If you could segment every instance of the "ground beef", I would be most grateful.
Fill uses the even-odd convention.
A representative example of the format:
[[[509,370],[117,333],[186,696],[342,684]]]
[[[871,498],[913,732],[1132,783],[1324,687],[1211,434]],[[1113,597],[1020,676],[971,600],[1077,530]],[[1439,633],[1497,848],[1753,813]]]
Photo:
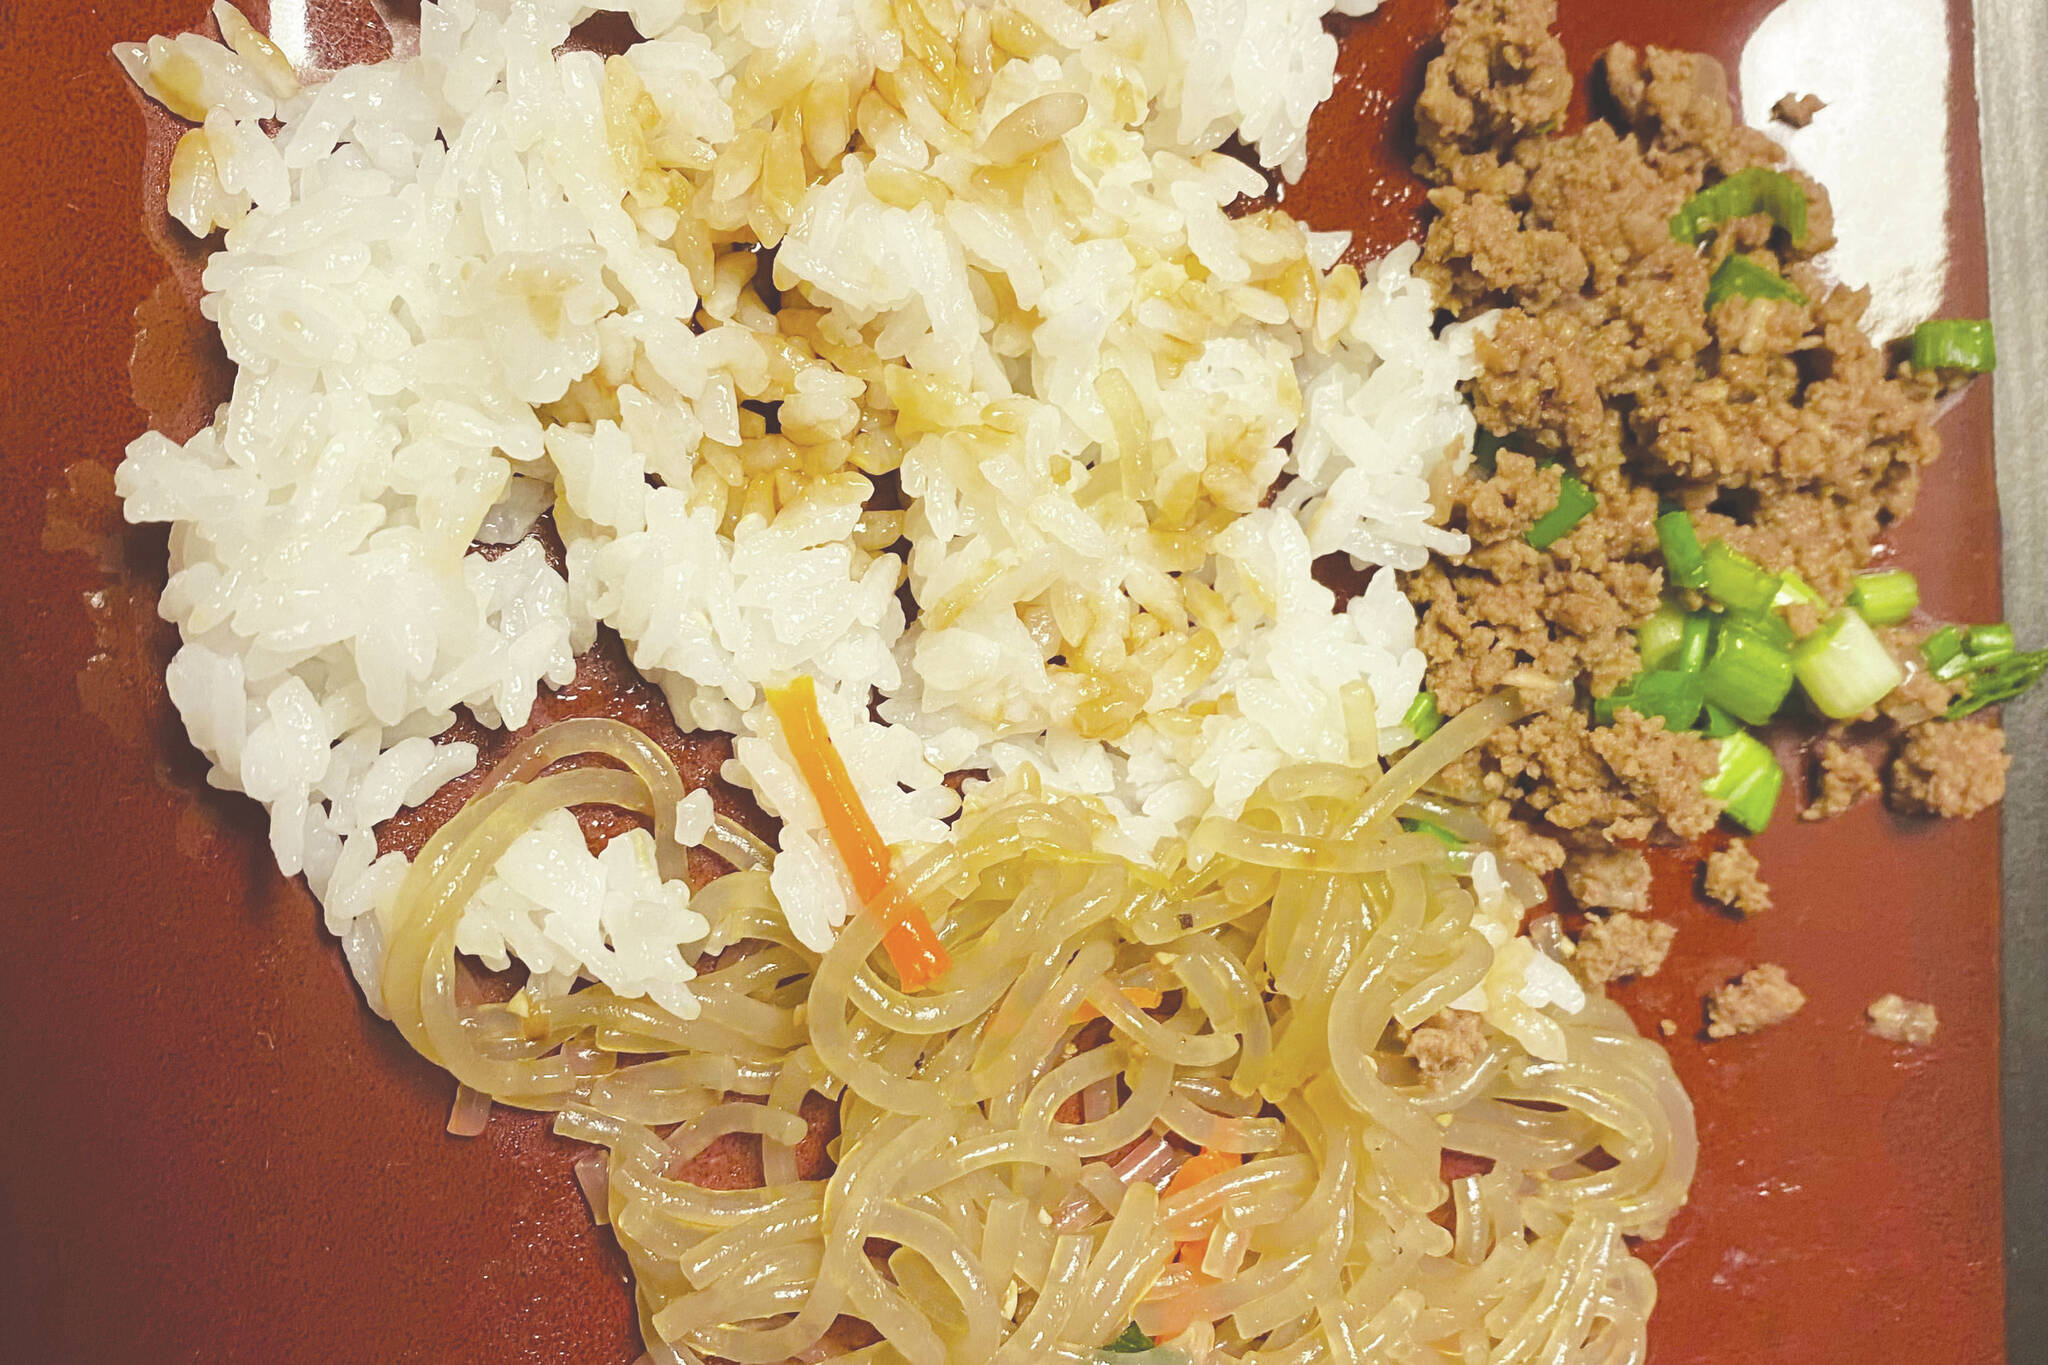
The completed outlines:
[[[1772,108],[1772,117],[1779,122],[1796,129],[1803,129],[1811,124],[1815,115],[1826,107],[1825,102],[1810,93],[1796,96],[1789,94],[1781,98]]]
[[[1783,1021],[1803,1007],[1807,998],[1778,964],[1766,963],[1751,969],[1738,978],[1716,989],[1706,1000],[1707,1034],[1709,1038],[1721,1039],[1757,1031]]]
[[[1565,880],[1573,898],[1582,909],[1600,908],[1639,912],[1647,908],[1651,881],[1651,871],[1647,858],[1637,849],[1595,847],[1572,853],[1565,866]]]
[[[1912,727],[1890,771],[1889,787],[1892,804],[1905,811],[1960,818],[1973,816],[2002,799],[2011,758],[2005,751],[2004,734],[1997,725],[1975,721],[1932,721]]]
[[[1601,61],[1608,116],[1566,135],[1554,130],[1571,93],[1562,51],[1550,34],[1556,0],[1462,0],[1427,74],[1416,125],[1435,215],[1418,269],[1454,315],[1497,314],[1469,394],[1492,453],[1449,490],[1449,520],[1473,545],[1405,577],[1438,704],[1452,714],[1523,676],[1575,683],[1578,694],[1481,747],[1476,785],[1528,828],[1525,845],[1561,833],[1573,843],[1698,837],[1720,814],[1699,788],[1715,772],[1718,745],[1624,713],[1612,728],[1587,723],[1588,700],[1610,694],[1641,669],[1634,632],[1667,590],[1654,522],[1663,499],[1690,509],[1702,538],[1719,538],[1777,568],[1794,567],[1831,603],[1839,603],[1886,527],[1911,509],[1921,469],[1935,456],[1933,387],[1894,371],[1860,326],[1867,295],[1828,284],[1811,259],[1832,243],[1832,217],[1822,188],[1789,169],[1809,193],[1809,234],[1795,244],[1764,215],[1718,226],[1699,247],[1672,240],[1669,219],[1701,187],[1748,167],[1783,167],[1782,149],[1735,120],[1722,68],[1695,54],[1614,46]],[[1809,301],[1732,299],[1705,309],[1711,275],[1735,252],[1786,277]],[[1567,469],[1597,496],[1595,510],[1543,551],[1527,544],[1529,526],[1553,506]]]
[[[1860,751],[1831,738],[1822,739],[1813,756],[1818,792],[1801,813],[1802,820],[1812,821],[1830,818],[1849,810],[1866,798],[1877,794],[1883,789],[1876,765]]]
[[[1674,926],[1626,913],[1590,918],[1579,936],[1572,966],[1580,978],[1588,987],[1598,987],[1623,978],[1655,976],[1669,952],[1676,933]]]
[[[1427,1080],[1435,1084],[1484,1054],[1486,1047],[1480,1014],[1451,1008],[1441,1012],[1412,1031],[1407,1039],[1407,1051]]]
[[[1876,714],[1900,729],[1918,725],[1943,715],[1961,691],[1961,686],[1935,679],[1927,668],[1921,648],[1925,633],[1902,627],[1892,627],[1879,633],[1881,638],[1906,672],[1905,681],[1877,703]]]
[[[1930,1004],[1908,1000],[1895,993],[1889,993],[1874,1001],[1867,1009],[1868,1025],[1872,1033],[1889,1041],[1916,1046],[1925,1046],[1933,1042],[1938,1026],[1936,1008]]]
[[[1759,875],[1760,863],[1745,841],[1739,839],[1705,859],[1704,890],[1708,897],[1745,916],[1755,915],[1771,908],[1772,902],[1768,888]]]

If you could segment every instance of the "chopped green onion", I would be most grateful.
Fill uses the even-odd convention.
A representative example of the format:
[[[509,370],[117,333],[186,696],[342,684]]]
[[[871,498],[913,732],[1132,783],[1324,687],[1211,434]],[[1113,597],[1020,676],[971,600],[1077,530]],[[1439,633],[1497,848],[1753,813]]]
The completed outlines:
[[[1678,586],[1695,590],[1703,589],[1707,582],[1704,553],[1689,514],[1680,509],[1663,513],[1656,519],[1656,530],[1666,565],[1667,577]]]
[[[1792,655],[1754,630],[1750,622],[1730,620],[1722,625],[1711,657],[1703,673],[1706,698],[1751,725],[1764,725],[1777,713],[1791,689],[1794,678]]]
[[[1401,826],[1410,832],[1429,834],[1450,849],[1459,850],[1465,848],[1465,841],[1434,821],[1418,817],[1400,819]]]
[[[1798,680],[1818,710],[1832,719],[1842,720],[1861,714],[1903,682],[1906,674],[1860,614],[1845,608],[1834,615],[1793,650],[1793,663]]]
[[[1662,717],[1667,731],[1676,732],[1690,729],[1696,724],[1705,701],[1704,683],[1698,674],[1670,671],[1644,672],[1607,697],[1596,700],[1594,710],[1596,723],[1603,725],[1612,724],[1621,709],[1627,708],[1646,718]]]
[[[1849,603],[1873,626],[1895,625],[1907,619],[1919,605],[1919,588],[1914,575],[1901,569],[1859,575],[1851,588]]]
[[[1724,814],[1753,833],[1761,833],[1769,824],[1786,775],[1771,750],[1747,731],[1737,731],[1721,741],[1718,772],[1703,786],[1707,797],[1724,802]]]
[[[1988,706],[2010,701],[2034,686],[2048,669],[2048,649],[1999,657],[1971,675],[1967,694],[1952,703],[1945,715],[1945,719],[1958,720]]]
[[[1790,301],[1802,305],[1809,301],[1797,287],[1770,268],[1741,255],[1730,255],[1716,270],[1709,283],[1705,299],[1705,310],[1710,313],[1721,303],[1732,297]]]
[[[1718,224],[1766,212],[1796,246],[1803,245],[1807,236],[1808,201],[1805,191],[1796,181],[1782,172],[1756,167],[1733,174],[1688,199],[1669,222],[1672,239],[1689,244],[1697,243],[1708,229]]]
[[[1433,692],[1425,690],[1419,693],[1404,714],[1402,724],[1409,729],[1417,742],[1426,739],[1442,725],[1443,717]]]
[[[1792,649],[1798,638],[1787,620],[1775,610],[1756,613],[1744,613],[1739,615],[1741,625],[1781,649],[1788,651]]]
[[[1969,627],[1964,631],[1966,646],[1973,659],[1982,662],[2013,653],[2016,649],[2015,633],[2009,624],[1999,623],[1994,625],[1977,625]]]
[[[1943,627],[1929,635],[1920,646],[1922,655],[1931,670],[1939,675],[1939,671],[1965,652],[1963,631],[1958,627],[1951,625]]]
[[[1719,707],[1709,703],[1704,707],[1705,717],[1704,732],[1710,739],[1725,739],[1741,731],[1741,724],[1737,719]]]
[[[1955,682],[1977,671],[1983,661],[1964,649],[1955,653],[1940,664],[1933,667],[1931,671],[1934,677],[1945,682]]]
[[[1704,612],[1690,614],[1685,623],[1674,665],[1680,671],[1690,674],[1701,672],[1709,655],[1715,624],[1712,616]]]
[[[1926,322],[1916,328],[1911,337],[1911,363],[1917,371],[1949,369],[1978,373],[1989,372],[1996,367],[1996,349],[1992,323],[1987,320],[1946,319]]]
[[[1536,550],[1545,550],[1569,532],[1594,510],[1598,499],[1581,480],[1568,473],[1561,477],[1558,500],[1552,509],[1535,522],[1526,535],[1527,542]]]
[[[1154,1340],[1142,1330],[1136,1322],[1132,1321],[1118,1337],[1102,1348],[1106,1352],[1114,1354],[1133,1354],[1152,1350],[1156,1344]]]
[[[1717,540],[1705,546],[1705,592],[1731,611],[1761,613],[1771,606],[1781,585],[1781,577],[1766,570],[1752,559]]]
[[[1681,646],[1689,615],[1676,603],[1666,601],[1661,603],[1657,611],[1637,629],[1639,655],[1644,669],[1653,670],[1662,667],[1676,656]]]
[[[1781,575],[1781,583],[1772,604],[1775,608],[1782,609],[1790,605],[1803,604],[1823,611],[1827,609],[1827,602],[1817,591],[1810,586],[1796,570],[1787,568]]]

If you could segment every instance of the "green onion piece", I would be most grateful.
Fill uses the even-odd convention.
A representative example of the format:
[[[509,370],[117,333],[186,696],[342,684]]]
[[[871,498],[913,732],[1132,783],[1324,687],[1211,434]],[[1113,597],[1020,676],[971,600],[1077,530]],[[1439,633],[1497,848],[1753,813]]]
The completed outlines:
[[[1873,626],[1895,625],[1907,619],[1919,605],[1919,590],[1916,577],[1903,569],[1859,575],[1851,589],[1848,602]]]
[[[1742,626],[1783,650],[1790,651],[1796,643],[1798,638],[1785,618],[1775,610],[1756,613],[1743,613],[1738,615]]]
[[[1709,655],[1715,625],[1713,617],[1704,611],[1687,616],[1674,667],[1690,675],[1701,672]]]
[[[1846,608],[1832,616],[1793,650],[1793,663],[1798,680],[1818,710],[1832,719],[1844,720],[1866,711],[1905,680],[1904,671],[1860,614]]]
[[[1825,611],[1828,605],[1825,599],[1803,579],[1796,569],[1787,568],[1781,575],[1780,587],[1773,600],[1773,607],[1780,609],[1797,604],[1802,604]]]
[[[1697,722],[1705,700],[1704,683],[1698,674],[1667,671],[1644,672],[1607,697],[1596,700],[1594,710],[1596,723],[1603,725],[1612,724],[1621,709],[1627,708],[1646,718],[1662,717],[1667,731],[1676,732],[1691,729]]]
[[[1992,323],[1987,320],[1946,319],[1926,322],[1916,328],[1911,337],[1911,363],[1917,371],[1948,369],[1979,373],[1992,371],[1996,365],[1996,349]]]
[[[1780,588],[1781,577],[1766,570],[1754,560],[1717,540],[1705,546],[1705,592],[1731,611],[1761,613],[1770,608]]]
[[[2004,622],[1993,625],[1977,625],[1968,627],[1964,632],[1966,647],[1973,659],[1982,662],[2008,655],[2016,651],[2016,638],[2012,627]]]
[[[1962,649],[1931,670],[1934,677],[1945,682],[1955,682],[1977,671],[1984,661]]]
[[[1460,850],[1466,847],[1463,840],[1436,822],[1421,818],[1404,818],[1399,821],[1405,830],[1412,832],[1429,834],[1451,850]]]
[[[1664,513],[1656,519],[1656,529],[1669,580],[1680,587],[1696,590],[1705,588],[1707,583],[1704,553],[1689,514],[1681,509]]]
[[[1721,741],[1718,772],[1703,786],[1707,797],[1723,802],[1725,815],[1753,833],[1761,833],[1769,824],[1786,775],[1771,750],[1747,731],[1737,731]]]
[[[1704,671],[1705,698],[1751,725],[1764,725],[1777,713],[1790,691],[1795,676],[1791,654],[1756,631],[1748,621],[1728,621],[1720,628],[1713,653]]]
[[[1922,655],[1931,670],[1939,670],[1965,651],[1963,631],[1958,627],[1951,625],[1943,627],[1929,635],[1920,646]]]
[[[1133,1320],[1119,1336],[1102,1348],[1106,1352],[1114,1354],[1133,1354],[1152,1350],[1156,1344]]]
[[[2048,670],[2048,649],[1999,658],[1972,675],[1967,693],[1952,703],[1945,716],[1949,720],[1960,719],[1988,706],[2010,701],[2034,686]]]
[[[1710,313],[1721,303],[1732,297],[1791,301],[1803,305],[1809,301],[1803,292],[1772,269],[1741,255],[1730,255],[1716,270],[1710,281],[1705,298],[1705,310]]]
[[[1669,222],[1672,239],[1689,244],[1697,243],[1707,230],[1717,224],[1766,212],[1796,246],[1803,245],[1807,236],[1808,201],[1805,191],[1795,180],[1781,172],[1758,167],[1736,173],[1688,199]]]
[[[1653,670],[1662,667],[1676,656],[1680,648],[1689,615],[1676,603],[1665,601],[1637,630],[1639,653],[1644,670]]]
[[[1571,474],[1564,474],[1561,479],[1558,500],[1554,507],[1535,522],[1525,536],[1528,542],[1536,550],[1545,550],[1565,535],[1592,512],[1598,499],[1583,482]]]
[[[1725,739],[1741,731],[1741,724],[1737,719],[1719,707],[1709,703],[1704,708],[1705,717],[1704,732],[1710,739]]]
[[[1444,720],[1433,692],[1425,690],[1419,693],[1404,714],[1402,724],[1409,729],[1417,742],[1427,738],[1441,726]]]

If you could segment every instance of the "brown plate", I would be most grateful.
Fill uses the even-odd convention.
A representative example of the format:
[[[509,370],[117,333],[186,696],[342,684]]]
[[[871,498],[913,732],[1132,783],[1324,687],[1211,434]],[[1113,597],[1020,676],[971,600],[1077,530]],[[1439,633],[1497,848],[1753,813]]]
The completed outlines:
[[[112,43],[195,25],[203,0],[0,1],[0,234],[0,442],[15,491],[0,504],[0,674],[10,789],[0,807],[0,1023],[6,1111],[0,1133],[0,1358],[27,1363],[493,1361],[625,1365],[638,1353],[621,1255],[590,1223],[568,1168],[574,1153],[537,1118],[499,1113],[482,1140],[444,1135],[451,1084],[366,1011],[304,888],[275,874],[253,806],[210,791],[165,699],[160,672],[174,640],[153,615],[165,538],[119,526],[110,470],[148,415],[184,435],[223,393],[224,363],[188,300],[195,254],[143,201],[145,156],[161,168],[170,123],[131,94],[106,53]],[[1692,1204],[1647,1255],[1661,1277],[1652,1361],[1697,1362],[1983,1362],[2002,1358],[1998,1110],[1998,829],[1995,817],[1932,826],[1866,807],[1821,827],[1781,818],[1761,845],[1780,908],[1739,925],[1695,903],[1685,865],[1660,868],[1658,904],[1681,928],[1670,965],[1626,997],[1645,1028],[1675,1020],[1672,1054],[1699,1108],[1704,1157]],[[1420,189],[1406,170],[1404,110],[1445,10],[1441,0],[1389,0],[1383,15],[1345,26],[1341,88],[1319,117],[1311,175],[1286,200],[1319,228],[1351,228],[1375,251],[1416,233]],[[1945,455],[1893,550],[1942,616],[1997,619],[1999,542],[1986,382],[1944,418]],[[1579,72],[1611,40],[1693,47],[1734,61],[1770,5],[1762,0],[1565,0],[1564,32]],[[1983,317],[1987,304],[1968,4],[1951,5],[1949,312]],[[1764,959],[1785,963],[1813,1003],[1785,1028],[1709,1047],[1697,1041],[1700,991]],[[1934,1047],[1908,1054],[1863,1032],[1863,1006],[1890,989],[1938,1004],[1944,1024]],[[312,0],[316,49],[327,61],[378,53],[384,35],[367,0]]]

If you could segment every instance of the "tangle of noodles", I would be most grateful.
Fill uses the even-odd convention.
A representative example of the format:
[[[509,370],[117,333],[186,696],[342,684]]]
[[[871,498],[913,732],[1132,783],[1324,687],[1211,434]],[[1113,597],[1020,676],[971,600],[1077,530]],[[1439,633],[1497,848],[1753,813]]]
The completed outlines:
[[[1622,1239],[1656,1235],[1685,1198],[1696,1155],[1691,1108],[1662,1051],[1597,993],[1577,1015],[1541,1011],[1566,1039],[1563,1060],[1541,1060],[1492,1028],[1479,1055],[1430,1085],[1403,1052],[1400,1032],[1484,980],[1494,958],[1474,874],[1489,855],[1480,822],[1424,785],[1519,709],[1505,694],[1468,710],[1393,766],[1300,766],[1275,776],[1236,820],[1209,819],[1164,872],[1100,852],[1096,809],[1026,790],[963,816],[954,839],[905,867],[900,882],[944,937],[956,965],[933,989],[905,995],[889,973],[877,918],[857,915],[822,958],[796,944],[755,866],[716,880],[693,900],[724,942],[747,944],[693,982],[702,1013],[687,1020],[596,986],[511,1007],[457,1003],[454,920],[507,843],[549,810],[597,802],[650,815],[666,876],[684,867],[673,826],[682,784],[658,746],[616,721],[569,721],[528,740],[420,854],[386,925],[385,1003],[408,1041],[467,1085],[509,1104],[559,1111],[557,1130],[606,1148],[606,1170],[588,1176],[630,1258],[653,1362],[817,1360],[834,1322],[857,1318],[881,1339],[841,1358],[929,1365],[1090,1360],[1133,1321],[1191,1359],[1261,1362],[1640,1362],[1655,1280]],[[759,1135],[764,1185],[714,1190],[678,1178],[689,1158],[728,1133]],[[813,1091],[837,1102],[841,1132],[827,1174],[800,1178],[801,1103]],[[1196,1146],[1243,1156],[1181,1189],[1168,1177]],[[1456,827],[1464,849],[1403,829],[1404,815]],[[1517,869],[1487,880],[1527,902],[1535,885]],[[716,846],[750,862],[752,838],[728,826]],[[573,754],[603,754],[619,765],[542,771]],[[1447,1151],[1481,1159],[1446,1181]]]

